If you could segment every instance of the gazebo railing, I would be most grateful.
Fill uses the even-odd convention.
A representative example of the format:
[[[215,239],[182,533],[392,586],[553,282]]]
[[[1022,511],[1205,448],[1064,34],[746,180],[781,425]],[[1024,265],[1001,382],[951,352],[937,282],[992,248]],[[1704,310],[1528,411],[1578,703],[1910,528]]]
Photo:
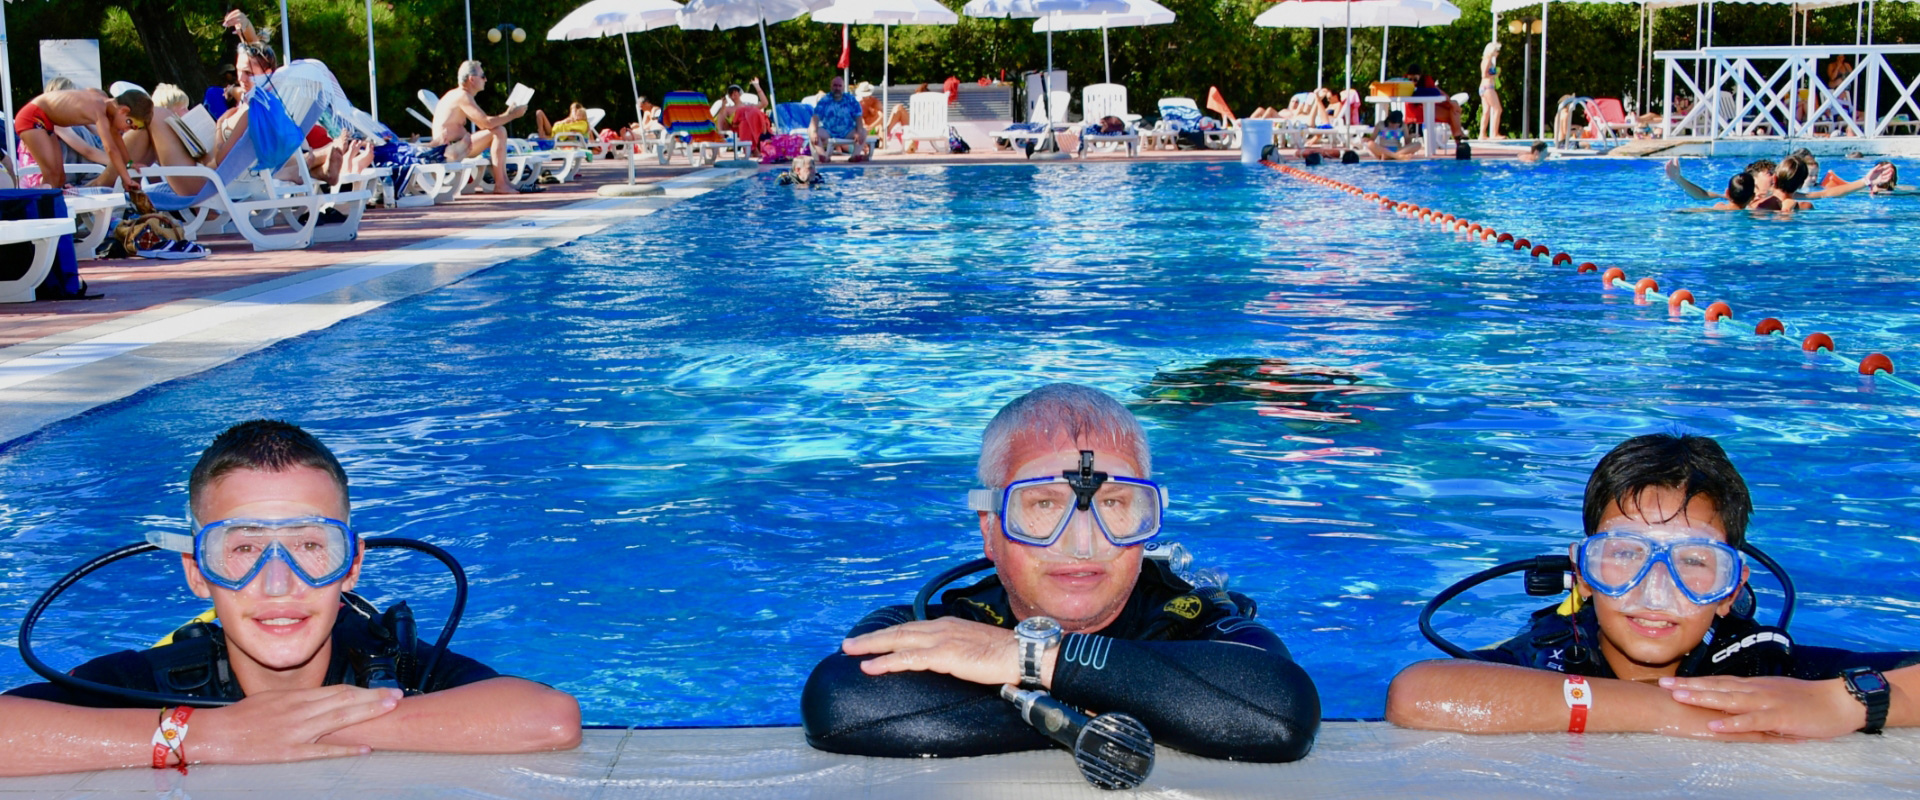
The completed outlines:
[[[1670,137],[1681,131],[1711,139],[1766,137],[1805,138],[1820,134],[1863,139],[1892,135],[1891,128],[1901,124],[1909,135],[1915,132],[1912,122],[1920,119],[1920,77],[1901,77],[1886,60],[1887,55],[1920,54],[1920,45],[1815,45],[1786,47],[1716,47],[1691,50],[1657,51],[1654,56],[1664,62],[1664,135]],[[1850,56],[1856,65],[1837,86],[1829,87],[1819,67],[1837,55]],[[1674,115],[1676,91],[1696,99],[1686,114]]]

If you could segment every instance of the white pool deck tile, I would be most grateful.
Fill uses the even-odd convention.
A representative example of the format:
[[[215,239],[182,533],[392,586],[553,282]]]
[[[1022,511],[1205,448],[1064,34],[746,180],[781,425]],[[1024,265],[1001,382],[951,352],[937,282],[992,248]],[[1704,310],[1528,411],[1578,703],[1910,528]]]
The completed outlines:
[[[909,800],[1026,800],[1030,798],[1341,798],[1395,800],[1433,798],[1807,798],[1811,800],[1920,797],[1920,731],[1901,730],[1882,737],[1854,735],[1830,742],[1736,744],[1617,734],[1468,736],[1403,730],[1380,722],[1328,722],[1308,758],[1292,764],[1245,764],[1204,759],[1161,749],[1150,780],[1132,792],[1104,792],[1085,784],[1063,750],[966,759],[881,759],[833,755],[810,749],[798,728],[587,730],[580,748],[567,752],[506,756],[456,756],[400,753],[283,765],[199,766],[188,774],[140,769],[0,780],[0,798],[214,798],[269,795],[275,798],[666,798],[700,800],[755,798],[905,798]]]
[[[663,196],[595,199],[519,214],[508,220],[403,247],[363,254],[333,265],[298,272],[205,297],[180,300],[74,330],[0,348],[0,445],[28,435],[50,424],[112,402],[159,383],[191,375],[287,339],[321,329],[399,299],[439,288],[483,269],[580,238],[636,216],[644,216],[753,173],[743,169],[709,169],[659,181]]]

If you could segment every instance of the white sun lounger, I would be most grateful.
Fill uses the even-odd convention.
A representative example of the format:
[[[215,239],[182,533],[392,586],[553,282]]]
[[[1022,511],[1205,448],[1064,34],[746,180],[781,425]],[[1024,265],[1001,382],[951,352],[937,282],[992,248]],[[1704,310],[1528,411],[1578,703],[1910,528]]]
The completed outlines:
[[[34,302],[37,288],[50,271],[60,237],[75,233],[75,220],[71,217],[63,218],[8,221],[0,221],[0,244],[32,242],[35,255],[22,276],[9,280],[0,280],[0,303]]]
[[[936,152],[948,145],[948,99],[945,92],[929,92],[913,94],[909,103],[909,120],[904,137],[907,142],[931,141]]]

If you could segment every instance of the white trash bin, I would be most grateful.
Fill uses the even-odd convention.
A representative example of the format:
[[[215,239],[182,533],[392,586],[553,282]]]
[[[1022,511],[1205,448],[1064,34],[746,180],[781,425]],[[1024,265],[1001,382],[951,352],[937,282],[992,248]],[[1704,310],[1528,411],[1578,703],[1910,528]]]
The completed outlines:
[[[1241,119],[1240,123],[1241,161],[1249,164],[1258,163],[1261,159],[1263,149],[1274,142],[1274,119]]]

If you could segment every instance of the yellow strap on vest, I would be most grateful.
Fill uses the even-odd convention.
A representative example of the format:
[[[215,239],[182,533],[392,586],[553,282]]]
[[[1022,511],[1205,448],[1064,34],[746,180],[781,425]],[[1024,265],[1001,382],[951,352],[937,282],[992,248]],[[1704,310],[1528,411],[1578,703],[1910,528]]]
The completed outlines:
[[[1560,605],[1555,612],[1562,616],[1571,616],[1577,613],[1581,608],[1583,603],[1578,591],[1571,591],[1568,596]]]
[[[217,610],[210,609],[192,618],[182,625],[196,623],[205,623],[217,621]],[[170,633],[154,643],[151,647],[159,648],[173,643],[174,633]]]

